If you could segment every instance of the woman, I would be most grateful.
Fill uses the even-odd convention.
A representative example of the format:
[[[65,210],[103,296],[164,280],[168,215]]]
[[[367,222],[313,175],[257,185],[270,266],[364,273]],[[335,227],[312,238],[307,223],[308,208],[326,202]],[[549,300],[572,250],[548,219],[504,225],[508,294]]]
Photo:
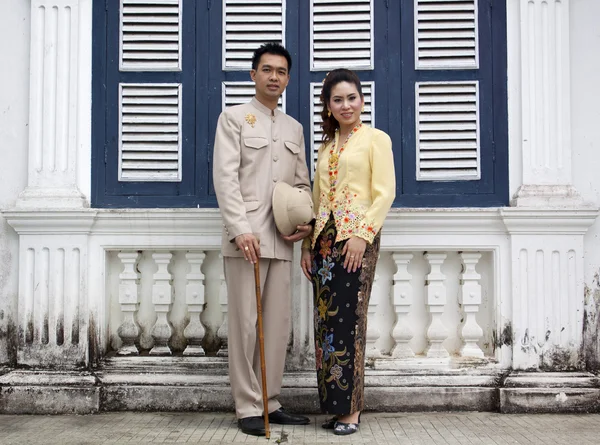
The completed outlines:
[[[395,171],[390,137],[382,131],[363,125],[360,118],[365,103],[360,81],[355,72],[345,69],[336,69],[328,74],[324,81],[321,95],[323,142],[319,150],[313,190],[314,205],[318,209],[312,237],[307,238],[303,244],[301,266],[305,275],[313,283],[316,362],[321,411],[335,415],[322,426],[339,435],[352,434],[358,430],[360,412],[364,406],[364,357],[368,305],[379,249],[380,229],[395,197]]]

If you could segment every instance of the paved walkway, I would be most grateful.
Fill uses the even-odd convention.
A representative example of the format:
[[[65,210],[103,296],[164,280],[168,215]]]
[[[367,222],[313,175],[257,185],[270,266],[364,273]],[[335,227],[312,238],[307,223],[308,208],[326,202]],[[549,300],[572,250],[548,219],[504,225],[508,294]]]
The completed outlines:
[[[582,445],[596,445],[600,443],[600,415],[504,415],[493,413],[443,413],[387,414],[371,413],[363,415],[360,432],[348,437],[339,437],[319,427],[325,416],[313,416],[311,425],[301,427],[274,426],[270,441],[238,432],[233,414],[197,413],[136,413],[126,412],[79,416],[75,415],[47,416],[13,415],[0,415],[0,444],[140,444],[163,443],[226,444],[251,442],[269,444],[404,444],[408,445],[425,444],[442,445],[466,444],[499,445],[507,444]]]

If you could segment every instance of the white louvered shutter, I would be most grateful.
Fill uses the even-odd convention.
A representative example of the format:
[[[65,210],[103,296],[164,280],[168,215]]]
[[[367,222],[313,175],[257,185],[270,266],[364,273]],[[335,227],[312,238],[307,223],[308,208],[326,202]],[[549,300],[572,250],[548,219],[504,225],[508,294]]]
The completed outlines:
[[[322,87],[322,83],[311,83],[311,133],[312,131],[311,146],[311,179],[314,175],[319,147],[321,146],[323,133],[321,127],[322,120],[321,115],[322,105],[320,101],[320,96]],[[375,93],[374,89],[375,87],[374,82],[362,82],[362,90],[365,100],[364,111],[361,115],[361,119],[364,124],[374,127],[375,123],[374,103]]]
[[[475,180],[481,177],[480,168],[479,97],[477,80],[466,82],[424,82],[416,84],[417,142],[417,180]]]
[[[258,1],[246,0],[223,0],[223,21],[224,25],[223,36],[223,70],[250,70],[253,51],[265,42],[276,42],[285,45],[285,22],[284,18],[285,0],[262,0]]]
[[[254,82],[236,82],[230,81],[222,83],[222,110],[231,106],[249,103],[255,94]],[[278,109],[285,113],[285,90],[278,102]]]
[[[181,84],[120,84],[119,89],[120,106],[119,133],[119,181],[181,181]]]
[[[120,71],[180,71],[182,66],[181,61],[181,40],[182,0],[121,0],[120,17]]]
[[[311,25],[311,71],[318,71],[338,68],[363,69],[373,69],[374,64],[373,37],[373,24],[374,20],[372,0],[311,0],[311,9],[310,13]]]
[[[477,0],[415,0],[415,65],[417,69],[478,69],[478,41]]]

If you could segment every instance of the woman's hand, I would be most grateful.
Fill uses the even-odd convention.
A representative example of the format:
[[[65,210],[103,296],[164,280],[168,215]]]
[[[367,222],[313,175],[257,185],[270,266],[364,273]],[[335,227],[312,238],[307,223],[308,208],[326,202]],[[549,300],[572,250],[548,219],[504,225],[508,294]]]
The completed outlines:
[[[366,249],[367,242],[362,238],[355,236],[349,239],[344,246],[342,253],[345,257],[343,267],[348,272],[356,272],[356,270],[362,266],[362,261],[364,253]]]
[[[306,248],[302,248],[301,261],[301,267],[307,279],[310,281],[312,280],[311,270],[312,268],[312,255],[310,249]]]

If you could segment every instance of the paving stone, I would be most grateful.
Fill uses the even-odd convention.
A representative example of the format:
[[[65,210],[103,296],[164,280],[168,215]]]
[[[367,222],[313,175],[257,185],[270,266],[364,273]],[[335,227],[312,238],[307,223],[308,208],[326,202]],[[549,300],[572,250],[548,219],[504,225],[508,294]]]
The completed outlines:
[[[270,442],[263,437],[248,436],[239,431],[234,416],[229,413],[159,413],[114,412],[86,415],[0,415],[0,444],[64,445],[186,443],[191,444],[241,444],[256,443],[292,445],[334,444],[467,445],[508,445],[517,444],[588,445],[597,444],[600,433],[600,414],[509,415],[494,413],[365,413],[361,419],[361,428],[357,434],[344,437],[336,436],[320,427],[326,416],[311,416],[311,424],[304,426],[272,426]]]

